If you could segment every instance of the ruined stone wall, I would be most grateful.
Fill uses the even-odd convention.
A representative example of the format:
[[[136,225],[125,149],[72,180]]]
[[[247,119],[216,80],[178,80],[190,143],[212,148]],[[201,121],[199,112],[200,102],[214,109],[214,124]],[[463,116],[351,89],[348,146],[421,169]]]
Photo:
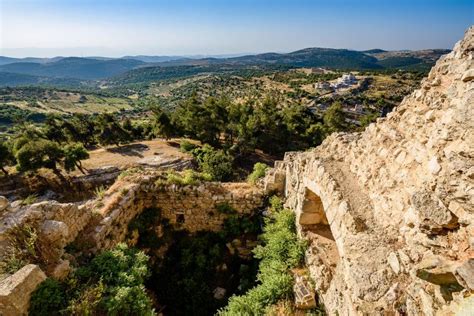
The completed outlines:
[[[125,240],[128,234],[128,224],[146,208],[153,207],[160,209],[161,217],[167,219],[177,229],[184,229],[192,233],[201,230],[219,231],[227,215],[218,211],[218,205],[226,204],[234,209],[237,214],[250,214],[263,204],[263,192],[254,186],[244,183],[229,183],[203,182],[193,185],[180,186],[156,181],[161,178],[160,173],[148,172],[141,174],[136,174],[131,177],[117,180],[102,196],[81,205],[72,203],[61,203],[49,201],[23,206],[18,203],[8,204],[5,199],[1,199],[2,205],[0,227],[0,260],[6,256],[10,237],[15,233],[15,227],[23,227],[27,225],[37,230],[41,261],[37,263],[40,267],[34,265],[27,271],[23,269],[12,275],[4,277],[0,282],[0,314],[14,315],[26,312],[30,295],[43,278],[38,278],[38,272],[60,279],[66,277],[70,270],[70,261],[74,258],[64,249],[73,242],[77,251],[88,253],[108,249]],[[17,312],[11,312],[8,305],[13,300],[19,306]],[[19,289],[26,294],[22,296],[17,295]]]
[[[451,53],[441,58],[417,91],[405,99],[395,111],[360,133],[331,135],[315,150],[298,153],[288,153],[266,177],[267,190],[280,190],[286,197],[286,204],[297,213],[300,235],[309,241],[310,246],[306,257],[307,263],[319,294],[330,313],[345,315],[391,311],[413,315],[433,315],[474,290],[474,55],[474,29],[472,26]]]
[[[226,204],[233,208],[239,214],[249,214],[263,204],[263,193],[255,187],[245,183],[227,183],[205,182],[195,185],[180,186],[176,185],[164,185],[156,182],[157,178],[152,176],[140,176],[138,182],[117,181],[110,189],[102,202],[105,205],[96,212],[96,217],[100,217],[100,222],[94,228],[91,235],[96,249],[110,248],[120,241],[124,240],[128,232],[128,225],[132,219],[142,212],[144,208],[154,207],[160,209],[162,218],[168,219],[170,223],[178,229],[184,229],[192,233],[201,230],[219,231],[227,215],[219,212],[218,205]]]

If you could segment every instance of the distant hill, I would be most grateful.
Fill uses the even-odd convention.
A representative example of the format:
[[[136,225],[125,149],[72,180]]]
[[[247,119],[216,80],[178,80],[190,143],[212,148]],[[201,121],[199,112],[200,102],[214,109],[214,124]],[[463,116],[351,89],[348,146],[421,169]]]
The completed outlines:
[[[380,53],[387,52],[386,50],[380,49],[371,49],[369,50],[361,51],[362,53],[371,54],[376,53]]]
[[[125,56],[121,58],[123,59],[138,60],[147,63],[158,63],[171,61],[178,60],[189,60],[189,58],[185,58],[181,56],[152,56],[142,55],[138,55],[136,56]]]
[[[4,72],[0,72],[0,87],[4,87],[7,86],[11,87],[33,85],[46,85],[70,87],[76,87],[82,85],[87,84],[87,82],[83,80],[72,78],[59,78],[39,76],[24,74]]]
[[[47,58],[28,57],[24,58],[14,58],[10,57],[0,56],[0,66],[3,65],[15,63],[25,62],[30,63],[42,63],[55,62],[65,57],[63,57],[57,56],[59,57]]]
[[[431,67],[440,56],[449,52],[449,50],[398,51],[387,51],[380,49],[374,49],[366,51],[358,51],[343,49],[315,48],[308,48],[284,54],[280,53],[268,53],[227,58],[180,59],[159,63],[159,66],[170,66],[199,65],[199,66],[220,64],[225,65],[235,65],[246,66],[253,65],[257,66],[262,65],[282,65],[294,67],[321,67],[337,69],[347,69],[362,70],[396,68],[404,68],[409,67],[413,69],[419,68],[424,71],[426,67]]]
[[[0,66],[0,72],[5,72],[29,75],[62,78],[93,79],[100,79],[114,76],[140,66],[145,63],[137,60],[122,59],[100,60],[88,58],[69,57],[63,58],[57,61],[45,63],[19,62],[7,64]]]
[[[149,83],[150,82],[183,78],[203,74],[209,74],[213,73],[226,74],[240,76],[253,75],[257,73],[262,74],[271,70],[284,69],[288,69],[288,67],[277,65],[265,66],[267,65],[255,66],[235,65],[223,64],[205,64],[201,65],[153,66],[137,68],[117,76],[107,79],[107,85],[116,86],[131,84]]]
[[[450,52],[450,50],[444,49],[429,49],[431,50],[407,51],[409,50],[401,51],[379,51],[370,53],[366,53],[378,59],[378,64],[385,68],[410,69],[429,70],[434,64],[441,56]]]
[[[358,51],[343,49],[317,48],[308,48],[288,53],[269,53],[222,58],[210,57],[196,59],[177,56],[125,56],[121,58],[95,57],[78,58],[80,57],[26,58],[20,59],[0,56],[0,83],[4,85],[33,84],[47,82],[58,82],[62,78],[73,78],[77,80],[96,80],[109,79],[113,81],[117,80],[125,83],[144,82],[177,78],[208,72],[222,72],[248,70],[252,67],[266,70],[277,67],[320,67],[336,69],[367,70],[400,69],[425,70],[430,69],[435,62],[440,56],[449,52],[449,50],[437,49],[414,51],[387,51],[380,49],[373,49],[365,51]]]
[[[159,66],[208,65],[214,65],[218,64],[227,65],[251,66],[268,65],[281,65],[295,67],[319,67],[357,69],[374,69],[383,68],[377,62],[376,58],[357,51],[342,49],[314,48],[307,48],[286,54],[278,53],[267,53],[227,58],[182,59],[160,63]]]
[[[342,49],[314,48],[308,48],[285,54],[270,53],[230,58],[226,60],[233,62],[249,64],[258,64],[263,63],[280,64],[298,67],[317,67],[340,68],[363,69],[373,69],[382,68],[376,64],[377,59],[373,57],[357,51]]]

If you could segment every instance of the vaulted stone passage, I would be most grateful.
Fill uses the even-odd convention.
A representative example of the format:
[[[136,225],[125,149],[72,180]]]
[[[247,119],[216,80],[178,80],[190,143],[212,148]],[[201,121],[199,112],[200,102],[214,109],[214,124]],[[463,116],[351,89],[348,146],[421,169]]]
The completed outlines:
[[[320,197],[310,189],[306,188],[305,191],[305,196],[302,208],[302,211],[299,218],[299,223],[307,236],[311,240],[313,244],[324,251],[328,266],[335,268],[336,267],[340,257],[337,248],[337,246],[326,215],[323,204]]]
[[[305,195],[305,199],[303,205],[302,212],[299,221],[300,225],[316,225],[320,224],[324,225],[328,225],[328,221],[325,214],[323,205],[320,197],[306,187]]]

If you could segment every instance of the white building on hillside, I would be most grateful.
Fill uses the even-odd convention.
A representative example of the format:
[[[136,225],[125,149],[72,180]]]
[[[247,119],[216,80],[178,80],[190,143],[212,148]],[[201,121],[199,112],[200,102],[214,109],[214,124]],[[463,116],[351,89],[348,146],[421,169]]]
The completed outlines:
[[[347,74],[343,74],[341,78],[339,78],[336,82],[332,84],[332,87],[335,89],[346,88],[351,86],[357,83],[357,80],[355,76],[351,73]]]

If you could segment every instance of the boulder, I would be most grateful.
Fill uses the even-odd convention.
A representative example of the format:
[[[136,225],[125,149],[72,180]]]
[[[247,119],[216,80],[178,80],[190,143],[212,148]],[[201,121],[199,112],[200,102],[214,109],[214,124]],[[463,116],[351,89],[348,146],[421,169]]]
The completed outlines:
[[[68,229],[67,225],[63,222],[54,220],[45,220],[41,227],[41,232],[45,239],[46,238],[50,243],[55,243],[59,242],[68,236]]]
[[[417,214],[421,230],[427,233],[438,233],[445,229],[454,229],[459,226],[458,219],[442,202],[427,191],[421,191],[423,192],[418,192],[413,195],[411,200],[415,208],[415,213]]]
[[[28,313],[29,304],[31,295],[40,283],[42,283],[46,278],[45,273],[36,265],[30,264],[25,266],[14,274],[6,278],[0,282],[0,315],[6,316],[27,315]]]

